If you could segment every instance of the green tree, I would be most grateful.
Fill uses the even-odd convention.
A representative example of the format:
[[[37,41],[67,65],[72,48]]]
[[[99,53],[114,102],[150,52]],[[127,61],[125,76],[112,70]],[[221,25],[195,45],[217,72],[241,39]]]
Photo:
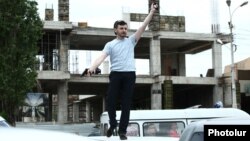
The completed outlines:
[[[15,125],[15,120],[17,116],[19,107],[23,102],[27,92],[31,92],[36,85],[36,81],[37,73],[35,69],[36,63],[36,56],[38,52],[37,42],[42,36],[43,23],[42,22],[37,11],[37,2],[30,0],[0,0],[0,105],[0,113],[4,114],[9,122]]]

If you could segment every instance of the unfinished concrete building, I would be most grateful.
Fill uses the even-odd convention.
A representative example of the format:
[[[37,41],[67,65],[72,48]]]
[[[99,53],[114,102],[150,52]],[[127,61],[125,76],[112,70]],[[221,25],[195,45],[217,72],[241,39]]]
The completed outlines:
[[[149,26],[149,30],[145,32],[135,48],[135,58],[148,59],[150,71],[148,75],[137,75],[132,109],[171,109],[186,108],[195,105],[202,105],[202,107],[211,107],[218,101],[225,102],[223,88],[227,86],[230,90],[231,85],[221,83],[222,73],[222,44],[216,41],[222,40],[224,44],[230,42],[230,35],[213,33],[209,34],[199,33],[189,33],[185,32],[185,17],[181,16],[162,16],[158,12],[154,17]],[[60,123],[73,122],[84,122],[99,121],[99,116],[105,109],[105,98],[107,87],[109,82],[108,73],[104,73],[90,77],[80,77],[80,74],[71,74],[69,70],[69,50],[84,50],[101,51],[106,43],[115,37],[113,29],[89,27],[86,23],[79,23],[79,26],[75,26],[67,20],[67,11],[66,16],[62,16],[62,20],[56,21],[44,21],[44,34],[42,39],[37,43],[40,49],[39,55],[43,57],[37,79],[39,83],[40,92],[48,93],[52,104],[52,97],[56,95],[57,99],[56,110],[56,121]],[[186,77],[186,54],[194,54],[211,49],[212,68],[208,70],[207,76],[199,77]],[[86,99],[69,102],[68,97],[71,95],[88,95],[92,94],[96,96]],[[132,21],[141,21],[146,16],[142,14],[130,13],[128,18]],[[50,103],[50,120],[55,119],[52,116],[53,107]],[[230,107],[232,103],[229,102],[226,106]],[[135,30],[129,30],[130,35]]]

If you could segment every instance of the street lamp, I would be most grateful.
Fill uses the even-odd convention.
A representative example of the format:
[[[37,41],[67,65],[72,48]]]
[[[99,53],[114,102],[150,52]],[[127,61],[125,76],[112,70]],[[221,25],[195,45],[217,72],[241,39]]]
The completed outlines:
[[[243,2],[242,4],[235,8],[233,12],[231,12],[231,7],[230,9],[231,1],[232,0],[226,0],[226,2],[229,8],[230,21],[228,22],[230,30],[230,34],[231,40],[230,38],[231,52],[231,82],[232,87],[231,91],[232,97],[232,106],[233,108],[237,108],[236,90],[235,79],[235,75],[234,60],[233,40],[233,34],[232,30],[234,26],[233,27],[232,21],[232,17],[235,11],[240,7],[242,7],[248,4],[248,1]]]

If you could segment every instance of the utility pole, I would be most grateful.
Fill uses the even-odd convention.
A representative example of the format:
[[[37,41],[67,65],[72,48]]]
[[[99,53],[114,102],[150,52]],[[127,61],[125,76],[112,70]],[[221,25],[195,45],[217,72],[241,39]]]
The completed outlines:
[[[226,0],[226,2],[229,8],[230,21],[228,22],[230,30],[230,36],[231,40],[230,38],[231,55],[231,83],[232,87],[231,91],[232,97],[232,106],[233,108],[237,108],[237,103],[236,90],[235,77],[235,73],[234,56],[234,52],[233,45],[234,47],[233,40],[233,27],[234,27],[232,23],[232,17],[235,11],[240,7],[242,7],[246,5],[247,3],[248,5],[248,1],[243,2],[242,4],[235,8],[235,9],[232,13],[231,11],[231,7],[230,9],[231,4],[231,0]]]

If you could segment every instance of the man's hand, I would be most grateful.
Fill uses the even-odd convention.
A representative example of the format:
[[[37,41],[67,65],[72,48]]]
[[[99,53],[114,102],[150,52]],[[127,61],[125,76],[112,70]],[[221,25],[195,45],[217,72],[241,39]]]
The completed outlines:
[[[93,74],[100,74],[101,72],[102,71],[98,68],[95,69],[97,70],[91,70],[90,68],[86,68],[81,75],[81,77],[86,76],[91,76]]]
[[[95,72],[91,72],[89,68],[86,68],[81,75],[81,77],[86,76],[90,76]]]
[[[154,12],[159,9],[158,4],[153,1],[151,5],[151,10],[153,10],[153,12]]]

